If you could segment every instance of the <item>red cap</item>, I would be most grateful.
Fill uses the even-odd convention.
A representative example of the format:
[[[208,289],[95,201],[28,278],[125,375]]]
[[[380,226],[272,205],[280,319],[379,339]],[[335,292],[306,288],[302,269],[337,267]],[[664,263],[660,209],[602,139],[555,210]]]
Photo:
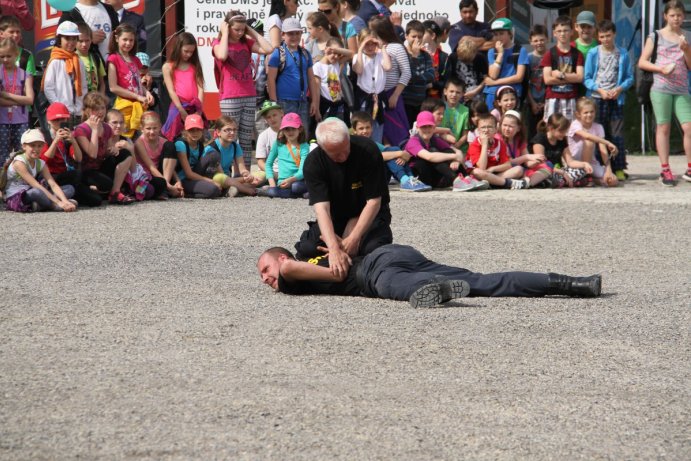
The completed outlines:
[[[287,113],[283,118],[281,124],[280,129],[289,128],[299,128],[303,125],[299,115],[295,113]]]
[[[55,103],[51,103],[47,109],[46,116],[47,120],[50,121],[61,119],[69,119],[70,115],[69,111],[66,106],[62,103],[58,102],[53,102]]]
[[[196,128],[200,129],[204,129],[204,123],[202,117],[198,114],[190,114],[185,118],[184,129],[188,130]]]
[[[423,111],[418,114],[416,121],[418,128],[426,126],[434,126],[436,125],[434,116],[431,112],[427,111]]]

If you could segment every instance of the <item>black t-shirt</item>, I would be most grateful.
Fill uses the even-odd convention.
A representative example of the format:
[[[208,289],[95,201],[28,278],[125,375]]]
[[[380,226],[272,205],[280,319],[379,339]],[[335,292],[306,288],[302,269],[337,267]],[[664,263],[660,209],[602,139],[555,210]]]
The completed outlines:
[[[559,164],[563,164],[562,158],[562,154],[568,146],[566,139],[559,141],[554,145],[550,144],[546,133],[537,133],[529,143],[529,151],[534,153],[533,148],[534,144],[541,144],[544,148],[546,159],[554,165]]]
[[[370,139],[358,136],[350,136],[350,155],[344,163],[337,163],[330,159],[322,148],[318,147],[307,156],[304,167],[304,176],[309,192],[310,205],[322,202],[330,202],[330,211],[336,233],[340,235],[343,231],[348,220],[360,215],[368,199],[381,197],[381,207],[378,215],[390,223],[388,183],[386,177],[386,170],[383,158],[376,144]]]
[[[278,283],[278,291],[286,294],[297,295],[324,294],[342,296],[359,296],[363,293],[356,280],[356,268],[363,258],[357,257],[353,259],[353,264],[350,269],[347,277],[344,281],[340,282],[310,281],[288,281],[279,274]],[[319,256],[306,261],[309,263],[324,267],[329,267],[328,256]]]

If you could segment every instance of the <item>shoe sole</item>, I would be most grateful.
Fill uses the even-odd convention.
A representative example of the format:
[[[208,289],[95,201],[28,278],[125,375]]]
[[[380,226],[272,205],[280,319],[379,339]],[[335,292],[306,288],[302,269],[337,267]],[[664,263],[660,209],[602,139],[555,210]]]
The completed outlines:
[[[682,179],[683,179],[688,182],[691,182],[691,176],[690,176],[686,174],[685,173],[682,177]]]
[[[468,282],[461,280],[448,280],[437,283],[432,283],[421,287],[412,294],[409,300],[411,307],[416,308],[428,308],[440,305],[453,299],[462,298],[468,296],[470,289]]]
[[[672,184],[666,183],[662,180],[664,179],[661,179],[659,180],[662,185],[666,187],[674,187],[676,186],[676,182],[670,183]]]

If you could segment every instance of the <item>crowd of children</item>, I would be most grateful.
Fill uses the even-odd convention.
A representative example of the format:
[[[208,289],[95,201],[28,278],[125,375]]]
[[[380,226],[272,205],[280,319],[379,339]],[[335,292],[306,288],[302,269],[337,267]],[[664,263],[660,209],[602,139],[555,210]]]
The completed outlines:
[[[296,17],[298,2],[277,0],[264,32],[238,10],[228,11],[211,46],[222,115],[211,127],[204,113],[204,78],[195,37],[186,31],[178,35],[161,73],[171,103],[163,121],[147,72],[148,56],[137,49],[137,32],[130,24],[121,24],[111,32],[106,56],[92,46],[92,31],[85,23],[61,22],[37,94],[34,90],[35,63],[32,54],[21,47],[20,23],[14,16],[0,17],[0,163],[3,167],[2,196],[9,211],[73,210],[78,206],[98,206],[105,200],[114,204],[181,197],[212,198],[223,196],[307,197],[307,190],[302,172],[317,122],[329,117],[342,118],[354,134],[375,140],[392,177],[402,191],[420,192],[446,188],[461,192],[492,188],[523,189],[536,187],[615,186],[627,179],[624,142],[623,109],[625,93],[634,83],[632,63],[626,50],[615,45],[616,27],[609,19],[597,23],[593,12],[582,11],[574,24],[578,37],[573,41],[572,18],[560,15],[553,23],[551,34],[540,24],[531,29],[529,47],[516,43],[511,19],[501,17],[490,24],[493,46],[485,53],[473,37],[463,37],[449,56],[441,50],[450,32],[449,20],[408,21],[401,37],[389,16],[373,16],[366,25],[353,12],[349,1],[321,0],[307,18],[308,39]],[[691,66],[690,36],[680,28],[685,12],[682,2],[670,0],[664,8],[665,27],[650,36],[641,56],[640,67],[656,75],[651,96],[658,124],[657,143],[662,166],[661,183],[677,184],[668,166],[670,119],[674,113],[682,124],[688,168],[682,179],[691,182],[691,98],[686,70]],[[28,129],[35,118],[43,129]],[[252,149],[257,163],[252,172]]]

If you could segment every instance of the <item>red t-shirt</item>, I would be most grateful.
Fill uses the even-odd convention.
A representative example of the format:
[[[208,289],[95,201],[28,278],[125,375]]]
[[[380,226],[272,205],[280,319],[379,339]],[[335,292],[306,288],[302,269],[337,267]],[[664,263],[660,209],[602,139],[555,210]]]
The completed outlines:
[[[82,166],[84,170],[99,170],[103,162],[107,155],[107,148],[108,142],[113,135],[112,128],[107,123],[103,123],[103,132],[98,141],[98,149],[96,159],[83,152],[83,159]],[[89,142],[91,139],[91,135],[92,131],[90,127],[87,123],[82,123],[76,127],[73,133],[74,138],[85,137]]]
[[[576,67],[584,65],[583,60],[583,56],[577,49],[572,47],[566,54],[557,48],[558,57],[557,58],[557,69],[565,73],[572,73],[576,72]],[[562,85],[546,85],[546,98],[555,99],[573,99],[578,97],[578,90],[579,84],[566,83]],[[547,51],[543,57],[540,66],[544,68],[548,67],[552,68],[552,48]],[[573,65],[572,60],[574,54],[572,50],[576,51],[577,62]]]
[[[117,53],[113,53],[108,56],[107,63],[111,63],[116,67],[117,82],[120,87],[140,95],[146,94],[141,84],[140,69],[143,67],[140,60],[135,56],[130,56],[130,62],[125,61],[121,55]]]
[[[487,156],[488,160],[486,168],[497,166],[509,162],[510,160],[508,156],[507,147],[503,141],[495,138],[491,138],[492,143],[488,148],[488,152]],[[465,165],[466,169],[471,169],[475,168],[480,157],[482,148],[481,146],[480,139],[479,137],[471,143],[466,156]]]
[[[74,147],[71,145],[68,152],[64,142],[65,141],[61,140],[57,142],[55,154],[52,158],[48,158],[45,154],[49,148],[49,144],[45,144],[42,150],[40,158],[45,161],[47,167],[52,175],[55,175],[63,173],[67,171],[67,167],[65,158],[65,154],[67,154],[67,162],[74,165]]]

